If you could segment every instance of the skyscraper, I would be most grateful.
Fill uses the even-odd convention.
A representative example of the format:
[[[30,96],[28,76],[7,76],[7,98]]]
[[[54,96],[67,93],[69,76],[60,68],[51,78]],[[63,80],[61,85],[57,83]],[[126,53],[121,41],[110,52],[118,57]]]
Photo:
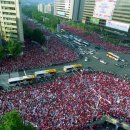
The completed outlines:
[[[83,14],[81,14],[82,12],[81,10],[82,4],[84,0],[55,0],[54,5],[54,15],[68,19],[74,20],[75,21],[79,21],[81,17],[79,17]]]
[[[12,39],[16,39],[20,41],[20,42],[24,42],[23,31],[22,15],[21,14],[20,0],[0,0],[0,26],[1,36],[6,40]]]
[[[40,3],[39,5],[38,3],[38,11],[42,13],[44,13],[44,4]]]

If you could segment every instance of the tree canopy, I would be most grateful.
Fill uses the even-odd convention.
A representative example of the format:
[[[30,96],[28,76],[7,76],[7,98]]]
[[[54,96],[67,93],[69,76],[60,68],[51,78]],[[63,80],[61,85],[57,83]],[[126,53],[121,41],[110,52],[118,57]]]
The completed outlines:
[[[23,120],[20,115],[20,113],[15,110],[12,111],[7,113],[2,117],[1,116],[0,125],[0,130],[35,130],[37,129],[32,126],[30,125],[32,124],[25,124]]]
[[[22,51],[22,44],[19,42],[15,40],[12,40],[12,39],[8,41],[6,46],[7,50],[7,54],[14,58],[18,56]]]
[[[23,27],[24,31],[24,37],[31,40],[35,41],[42,45],[44,45],[45,40],[46,42],[45,36],[44,36],[42,31],[39,29],[32,29],[29,27],[28,26],[25,22]]]
[[[5,50],[3,46],[1,44],[0,46],[0,61],[4,59],[3,58],[5,57]]]

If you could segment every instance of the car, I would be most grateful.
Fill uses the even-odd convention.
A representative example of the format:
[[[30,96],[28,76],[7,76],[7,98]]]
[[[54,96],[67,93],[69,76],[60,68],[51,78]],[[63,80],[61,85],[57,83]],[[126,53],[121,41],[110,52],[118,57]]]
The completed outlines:
[[[80,53],[84,55],[86,53],[82,52]]]
[[[103,60],[100,60],[100,63],[102,63],[106,65],[107,64],[109,64]]]
[[[85,61],[88,61],[88,57],[85,57]]]
[[[86,68],[90,71],[94,71],[94,69],[93,68],[89,66],[89,67]]]
[[[94,58],[98,60],[100,59],[100,58],[94,55],[93,58]]]
[[[100,50],[101,49],[100,46],[96,46],[95,49]]]
[[[128,61],[124,59],[120,59],[121,60],[119,61],[126,62]]]
[[[89,54],[93,55],[94,53],[90,51]]]
[[[91,45],[87,42],[85,41],[82,43],[86,45],[86,46],[90,46]]]
[[[117,63],[113,65],[120,67],[119,66],[121,65]]]

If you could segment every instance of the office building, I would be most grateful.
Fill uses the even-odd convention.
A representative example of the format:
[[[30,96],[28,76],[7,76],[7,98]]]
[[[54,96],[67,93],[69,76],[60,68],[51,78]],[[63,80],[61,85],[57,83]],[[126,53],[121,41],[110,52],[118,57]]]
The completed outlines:
[[[40,3],[39,5],[38,3],[38,11],[42,13],[44,13],[44,4]]]
[[[130,24],[130,1],[128,0],[117,0],[117,1],[113,14],[112,20],[119,21],[121,22]]]
[[[113,1],[105,0],[85,0],[85,2],[83,12],[82,21],[83,23],[87,22],[91,22],[105,26],[122,31],[128,32],[129,31],[130,21],[130,1],[128,0],[111,0]]]
[[[82,18],[81,15],[82,17],[82,12],[83,12],[81,8],[83,5],[83,1],[85,0],[55,0],[54,5],[54,15],[68,19],[75,20],[73,21],[78,21]]]
[[[0,0],[0,33],[1,37],[8,41],[10,39],[16,39],[20,41],[20,42],[24,42],[23,31],[23,26],[21,13],[21,9],[20,4],[21,6],[20,0]]]
[[[54,12],[54,6],[51,4],[44,4],[40,3],[39,5],[38,3],[38,11],[42,13],[44,13],[53,14]]]
[[[51,4],[46,4],[44,9],[44,13],[54,14],[54,6]]]

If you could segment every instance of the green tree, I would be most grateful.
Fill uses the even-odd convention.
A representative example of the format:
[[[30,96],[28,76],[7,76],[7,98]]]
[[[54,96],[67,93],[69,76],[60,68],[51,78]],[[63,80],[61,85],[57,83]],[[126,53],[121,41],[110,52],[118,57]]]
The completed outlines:
[[[31,39],[32,37],[33,30],[27,26],[28,25],[24,23],[23,26],[24,33],[24,37],[27,38]]]
[[[43,31],[41,31],[38,29],[34,29],[32,35],[32,40],[33,40],[41,44],[42,45],[43,45],[45,41],[45,37],[42,32]]]
[[[2,61],[5,56],[5,50],[3,46],[1,44],[0,47],[0,61]]]
[[[14,58],[18,56],[22,51],[22,44],[15,40],[9,40],[6,46],[8,55],[9,55]]]
[[[21,114],[14,110],[12,111],[7,113],[1,118],[0,123],[0,130],[36,130],[36,128],[35,128],[29,124],[25,124],[20,115]]]

